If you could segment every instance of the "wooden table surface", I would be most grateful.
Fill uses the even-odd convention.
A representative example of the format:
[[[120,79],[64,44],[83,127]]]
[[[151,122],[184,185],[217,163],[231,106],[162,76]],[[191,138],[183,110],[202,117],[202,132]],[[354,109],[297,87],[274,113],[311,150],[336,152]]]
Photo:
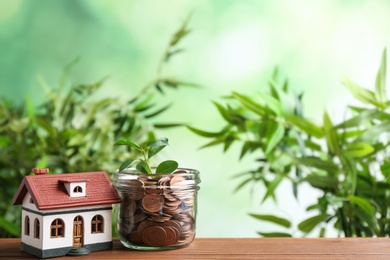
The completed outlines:
[[[389,238],[196,238],[191,245],[185,248],[175,250],[151,252],[139,251],[130,250],[122,246],[118,240],[114,239],[114,246],[113,250],[94,252],[86,256],[70,256],[61,257],[61,259],[86,260],[92,259],[96,260],[101,259],[109,260],[114,259],[221,259],[344,259],[342,260],[351,259],[357,260],[362,259],[390,259],[390,242]],[[0,239],[0,259],[39,259],[24,252],[20,251],[20,239]]]

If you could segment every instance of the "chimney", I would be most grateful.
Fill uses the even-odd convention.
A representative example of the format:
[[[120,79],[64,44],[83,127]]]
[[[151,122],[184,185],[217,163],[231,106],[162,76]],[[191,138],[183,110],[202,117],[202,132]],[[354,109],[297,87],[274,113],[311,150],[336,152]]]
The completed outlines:
[[[32,171],[35,175],[44,175],[49,172],[49,169],[47,168],[33,168]]]

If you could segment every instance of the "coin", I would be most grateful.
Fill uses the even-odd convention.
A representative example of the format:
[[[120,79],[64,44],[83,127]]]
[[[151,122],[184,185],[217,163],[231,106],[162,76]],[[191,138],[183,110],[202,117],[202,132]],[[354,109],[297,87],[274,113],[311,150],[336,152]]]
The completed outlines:
[[[167,235],[166,239],[164,243],[164,245],[173,245],[177,243],[179,239],[180,235],[179,231],[173,227],[171,226],[163,226],[162,228],[164,229]]]
[[[154,226],[158,225],[154,222],[149,220],[144,220],[146,221],[142,221],[138,226],[137,229],[138,235],[139,233],[142,237],[142,235],[146,228],[153,226]]]
[[[151,246],[162,246],[164,245],[167,238],[167,234],[163,227],[158,226],[154,226],[146,228],[142,235],[142,240],[147,244]]]
[[[142,200],[142,205],[146,212],[158,212],[163,208],[164,200],[163,196],[160,195],[148,194],[144,196]]]

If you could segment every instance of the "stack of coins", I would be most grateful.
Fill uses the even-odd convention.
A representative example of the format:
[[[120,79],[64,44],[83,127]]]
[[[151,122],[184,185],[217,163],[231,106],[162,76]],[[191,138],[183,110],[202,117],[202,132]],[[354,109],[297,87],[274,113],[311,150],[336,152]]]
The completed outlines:
[[[122,198],[122,202],[119,208],[119,217],[117,222],[118,228],[118,234],[129,243],[134,245],[156,247],[183,246],[190,244],[194,238],[195,234],[196,195],[195,180],[187,179],[184,171],[180,171],[167,175],[142,175],[137,179],[133,179],[127,180],[127,190],[120,190]]]

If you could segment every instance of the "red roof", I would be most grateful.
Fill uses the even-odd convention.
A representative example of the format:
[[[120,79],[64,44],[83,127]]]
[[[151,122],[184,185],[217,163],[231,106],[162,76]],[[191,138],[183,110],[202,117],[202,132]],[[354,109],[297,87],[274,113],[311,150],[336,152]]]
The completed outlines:
[[[23,199],[28,191],[30,193],[36,205],[39,210],[58,209],[85,206],[89,206],[120,203],[121,201],[120,197],[113,185],[106,172],[85,172],[81,173],[53,174],[48,174],[29,176],[25,176],[14,197],[13,202],[14,205],[22,204]],[[70,182],[79,181],[81,180],[86,181],[86,197],[70,197],[65,187],[63,182]]]

